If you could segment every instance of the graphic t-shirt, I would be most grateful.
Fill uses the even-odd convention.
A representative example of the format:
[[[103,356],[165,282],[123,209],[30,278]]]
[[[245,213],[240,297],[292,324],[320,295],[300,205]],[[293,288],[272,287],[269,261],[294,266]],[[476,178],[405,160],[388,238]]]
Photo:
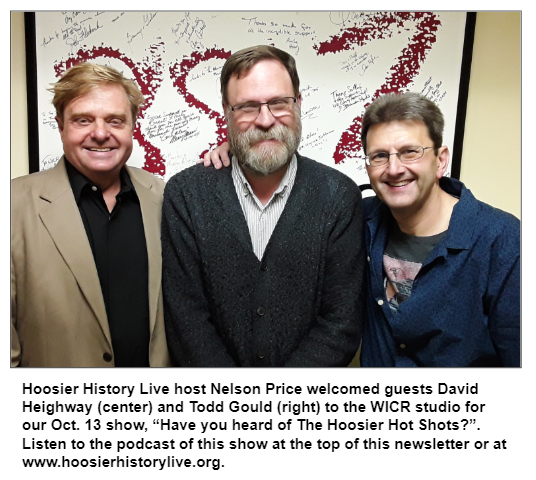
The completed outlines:
[[[384,282],[386,293],[390,308],[393,312],[397,311],[399,305],[410,297],[412,290],[414,280],[422,265],[430,253],[446,233],[445,231],[436,235],[425,237],[420,237],[407,234],[400,231],[397,226],[391,234],[384,252],[383,260],[384,278]]]

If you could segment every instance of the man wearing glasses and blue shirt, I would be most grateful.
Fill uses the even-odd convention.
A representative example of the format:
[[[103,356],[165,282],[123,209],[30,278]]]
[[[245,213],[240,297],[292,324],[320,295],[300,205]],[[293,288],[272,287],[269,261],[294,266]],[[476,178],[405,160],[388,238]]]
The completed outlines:
[[[360,365],[368,367],[408,367],[412,366],[439,367],[520,366],[520,222],[513,216],[478,201],[460,181],[444,177],[450,157],[448,148],[442,144],[444,121],[441,111],[433,102],[415,92],[381,96],[367,108],[362,123],[361,136],[367,171],[376,196],[363,199],[367,261],[367,316],[364,328]],[[211,161],[221,169],[221,160],[227,163],[226,147],[224,146],[205,156],[205,164]]]
[[[476,200],[470,191],[458,180],[444,177],[450,157],[448,148],[442,145],[443,115],[433,102],[416,93],[382,95],[367,108],[362,123],[362,144],[370,182],[377,196],[365,200],[365,228],[368,268],[367,320],[364,332],[361,359],[362,366],[432,366],[445,367],[468,366],[520,366],[520,224],[518,218]]]
[[[221,76],[221,90],[233,155],[232,168],[222,171],[197,165],[175,175],[167,184],[164,197],[162,228],[163,284],[166,332],[170,354],[179,366],[310,367],[347,366],[360,345],[364,307],[364,288],[365,254],[362,240],[363,214],[359,189],[352,180],[333,169],[299,155],[297,151],[301,136],[301,125],[299,80],[294,59],[289,54],[271,46],[258,46],[236,52],[225,63]]]

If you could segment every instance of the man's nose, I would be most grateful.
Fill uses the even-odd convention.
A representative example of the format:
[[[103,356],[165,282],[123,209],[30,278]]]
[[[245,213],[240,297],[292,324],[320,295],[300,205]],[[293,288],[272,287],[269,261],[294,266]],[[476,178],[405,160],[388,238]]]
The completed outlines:
[[[404,169],[404,165],[396,153],[391,153],[389,157],[389,161],[386,165],[386,171],[391,175],[397,175],[401,173]]]
[[[110,131],[109,126],[105,120],[101,119],[98,119],[93,122],[93,127],[91,133],[92,138],[98,141],[105,141],[110,135]]]
[[[260,108],[259,114],[255,120],[255,126],[265,129],[269,129],[275,122],[275,118],[266,104],[262,104]]]

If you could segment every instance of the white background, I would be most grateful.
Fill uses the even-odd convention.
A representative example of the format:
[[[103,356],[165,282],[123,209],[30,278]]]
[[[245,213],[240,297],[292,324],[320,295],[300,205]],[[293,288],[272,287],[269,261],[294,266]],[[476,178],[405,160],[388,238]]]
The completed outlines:
[[[490,438],[504,438],[508,440],[508,451],[460,451],[397,452],[393,450],[374,452],[342,452],[321,456],[315,451],[302,454],[293,453],[280,456],[258,455],[251,452],[226,460],[228,466],[216,472],[202,471],[204,478],[275,478],[349,478],[367,476],[371,478],[446,479],[458,478],[513,479],[531,479],[534,473],[534,354],[531,345],[534,338],[533,317],[529,302],[525,302],[523,321],[523,368],[503,370],[449,369],[407,370],[356,370],[352,369],[312,370],[251,370],[241,371],[221,370],[121,370],[39,369],[20,370],[7,368],[9,334],[6,320],[2,336],[5,354],[2,381],[2,410],[3,434],[0,438],[5,475],[20,478],[96,478],[110,478],[125,474],[132,478],[146,478],[149,474],[164,478],[172,477],[197,478],[190,472],[147,472],[142,469],[132,469],[128,471],[58,470],[24,470],[21,466],[23,432],[20,425],[28,419],[21,412],[23,382],[79,384],[86,382],[136,384],[141,381],[159,384],[212,382],[259,383],[267,382],[334,383],[413,385],[447,382],[454,384],[479,383],[479,399],[491,409],[481,417],[483,434]],[[532,97],[528,95],[523,98],[526,105],[523,126],[525,142],[523,169],[525,217],[524,240],[532,239],[531,184],[536,173],[533,166],[530,139],[533,134],[531,114],[533,103]],[[533,282],[534,261],[529,254],[523,261],[523,287],[526,298],[530,298]],[[9,307],[7,277],[7,252],[4,256],[3,311],[7,313]],[[523,28],[524,51],[530,55],[534,28]],[[451,2],[447,8],[478,9],[478,2]],[[532,85],[532,69],[529,61],[524,69],[525,85]],[[481,8],[505,8],[504,4],[482,3]],[[7,52],[9,27],[6,23],[4,44]],[[7,161],[2,178],[9,179]],[[8,189],[4,189],[7,218]],[[532,11],[523,12],[524,19],[531,18]],[[520,8],[515,4],[509,3],[508,8]],[[410,2],[406,8],[419,8]],[[9,241],[4,237],[5,251]],[[492,141],[482,149],[492,147]],[[84,397],[77,397],[76,401],[82,402]]]
[[[488,370],[469,369],[385,370],[363,369],[269,369],[265,370],[165,369],[142,370],[35,369],[9,371],[10,396],[5,405],[13,413],[4,420],[5,431],[9,433],[10,454],[3,461],[12,473],[43,478],[93,478],[98,475],[108,478],[127,475],[131,478],[144,478],[148,475],[164,478],[249,478],[333,478],[371,474],[377,479],[395,475],[400,479],[451,478],[454,473],[461,478],[532,478],[533,470],[527,470],[534,443],[531,428],[531,385],[528,369]],[[122,451],[121,456],[152,458],[173,455],[177,458],[220,458],[224,467],[216,471],[205,468],[156,469],[128,468],[118,470],[89,468],[63,469],[23,469],[21,458],[59,458],[63,455],[77,458],[116,457],[116,451],[90,451],[89,446],[82,452],[58,450],[22,450],[22,437],[28,439],[81,439],[87,442],[92,438],[113,440],[162,439],[216,438],[227,442],[231,440],[287,440],[287,450],[200,450]],[[264,386],[267,382],[290,385],[315,385],[380,385],[380,395],[268,395],[202,396],[140,395],[140,381],[148,390],[149,385],[168,386],[173,393],[175,383],[192,386],[213,383]],[[227,402],[234,400],[254,405],[261,401],[313,401],[342,403],[349,400],[367,405],[367,412],[351,414],[291,415],[236,413],[189,414],[189,400]],[[107,414],[98,417],[95,405],[90,416],[67,414],[48,415],[35,413],[22,414],[22,401],[96,403],[100,400],[112,403],[147,402],[175,403],[184,399],[185,412],[172,414]],[[38,385],[80,385],[84,382],[95,382],[101,385],[134,385],[136,394],[131,398],[119,395],[44,395],[38,396],[22,395],[22,382]],[[370,400],[407,400],[412,403],[458,403],[463,409],[458,413],[398,413],[380,414],[370,412]],[[309,418],[315,421],[337,418],[342,421],[385,421],[381,431],[341,432],[326,431],[300,432],[296,418]],[[394,450],[394,440],[429,440],[435,437],[439,440],[453,439],[460,440],[488,440],[491,444],[484,450]],[[383,394],[385,386],[411,386],[430,385],[437,394],[438,383],[461,386],[478,384],[478,395],[398,395],[387,399]],[[174,421],[228,421],[228,430],[223,432],[160,432],[152,423],[152,418],[168,418]],[[84,422],[89,418],[100,418],[102,424],[115,418],[133,421],[145,420],[149,427],[148,432],[86,432]],[[42,420],[50,422],[55,418],[77,420],[81,430],[74,435],[69,431],[22,431],[22,422]],[[476,423],[456,431],[420,431],[417,422],[422,418],[445,422],[475,419]],[[269,432],[238,432],[230,429],[233,417],[245,421],[262,421],[274,417],[274,430]],[[386,427],[389,418],[404,421],[414,420],[415,431],[389,431]],[[367,438],[389,440],[392,446],[389,450],[364,450],[362,441]],[[341,441],[341,448],[334,452],[317,450],[317,439]],[[289,450],[290,438],[313,441],[313,448],[308,451]],[[482,413],[465,413],[464,403],[468,401],[485,405]],[[291,432],[280,432],[275,424],[293,417]],[[358,450],[345,450],[344,441],[361,438]],[[506,440],[507,451],[492,449],[494,441]]]
[[[94,46],[111,47],[136,63],[153,65],[161,82],[154,81],[152,85],[156,90],[154,102],[144,113],[139,123],[148,140],[149,122],[157,117],[178,120],[190,114],[188,127],[170,129],[181,139],[173,142],[160,134],[149,139],[161,151],[166,163],[165,179],[194,163],[200,154],[216,142],[216,122],[205,113],[189,105],[173,84],[171,70],[178,61],[213,48],[234,52],[251,45],[272,44],[294,55],[301,80],[303,131],[300,153],[339,169],[360,184],[368,183],[363,160],[355,158],[360,152],[353,148],[346,152],[344,162],[335,164],[333,155],[343,132],[348,129],[354,118],[363,115],[364,107],[391,74],[391,68],[398,63],[397,59],[419,31],[420,21],[408,21],[385,28],[375,20],[376,12],[112,12],[105,13],[64,11],[36,13],[36,25],[40,139],[40,169],[52,167],[63,152],[54,119],[55,113],[51,103],[52,94],[46,91],[57,79],[54,65],[76,55],[80,49],[89,50]],[[438,103],[446,118],[444,143],[451,148],[453,143],[466,13],[462,12],[435,12],[440,24],[433,39],[424,41],[431,46],[423,61],[414,59],[419,69],[408,88],[413,91],[424,93]],[[225,60],[213,59],[201,63],[189,72],[186,85],[188,90],[215,112],[223,114],[219,89],[219,74]],[[318,56],[315,47],[353,26],[366,32],[370,24],[380,32],[379,38],[374,38],[360,46],[352,43],[350,49]],[[94,62],[108,64],[123,72],[129,79],[135,76],[121,60],[99,57]],[[129,165],[141,167],[144,163],[144,149],[136,142]],[[336,98],[351,96],[356,87],[360,92],[359,101],[335,102]],[[386,18],[393,18],[392,13],[385,13]]]

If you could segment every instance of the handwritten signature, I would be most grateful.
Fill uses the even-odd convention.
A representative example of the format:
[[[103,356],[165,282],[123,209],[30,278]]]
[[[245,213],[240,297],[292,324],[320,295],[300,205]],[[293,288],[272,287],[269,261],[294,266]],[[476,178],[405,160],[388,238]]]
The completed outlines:
[[[202,43],[196,40],[197,39],[201,40],[203,37],[204,31],[206,27],[206,23],[197,16],[195,20],[191,20],[189,11],[185,13],[185,18],[175,25],[171,30],[174,35],[178,37],[174,44],[180,45],[181,41],[183,40],[195,49],[200,50],[205,49]]]
[[[62,29],[62,37],[66,44],[72,46],[76,46],[83,40],[89,36],[103,27],[98,20],[95,26],[90,25],[92,24],[84,25],[80,25],[77,23],[75,23],[70,27],[66,29]]]

